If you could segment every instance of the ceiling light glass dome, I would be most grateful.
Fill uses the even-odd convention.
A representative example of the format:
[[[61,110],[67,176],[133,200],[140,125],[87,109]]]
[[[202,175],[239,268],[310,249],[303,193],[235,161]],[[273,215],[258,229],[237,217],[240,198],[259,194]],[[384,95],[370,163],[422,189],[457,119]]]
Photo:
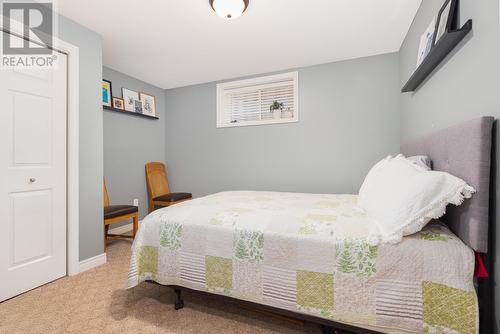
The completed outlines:
[[[249,0],[209,0],[210,4],[215,12],[222,18],[229,20],[235,19],[239,17],[246,10],[248,6]]]

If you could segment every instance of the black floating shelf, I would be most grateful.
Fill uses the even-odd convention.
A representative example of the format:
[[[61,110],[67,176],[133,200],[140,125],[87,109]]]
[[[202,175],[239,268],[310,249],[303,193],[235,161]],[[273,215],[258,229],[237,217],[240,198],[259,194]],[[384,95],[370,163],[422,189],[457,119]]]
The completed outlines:
[[[113,108],[114,107],[103,106],[104,111],[105,110],[112,111],[119,113],[131,115],[139,117],[142,117],[152,119],[159,119],[158,117],[154,116],[147,115],[139,113],[129,111],[121,109]]]
[[[468,20],[461,29],[450,31],[444,34],[438,42],[434,45],[429,53],[407,82],[402,89],[402,92],[410,92],[416,90],[418,87],[428,76],[441,62],[472,29],[472,20]]]

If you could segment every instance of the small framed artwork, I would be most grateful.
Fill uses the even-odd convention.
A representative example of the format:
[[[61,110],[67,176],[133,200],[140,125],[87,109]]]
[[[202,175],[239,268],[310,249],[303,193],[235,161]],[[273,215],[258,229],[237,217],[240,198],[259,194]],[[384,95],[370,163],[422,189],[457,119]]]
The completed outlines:
[[[122,95],[124,102],[124,108],[125,110],[135,112],[135,101],[139,100],[139,96],[138,92],[130,90],[126,88],[122,88]]]
[[[134,103],[134,112],[142,114],[143,112],[143,102],[139,100],[135,100]]]
[[[436,44],[447,31],[451,28],[453,19],[454,19],[454,15],[456,7],[457,0],[446,0],[439,12],[438,19],[436,25],[436,31],[434,35],[434,44]]]
[[[113,108],[124,110],[124,100],[123,98],[113,97],[112,96]]]
[[[140,92],[139,96],[143,104],[142,107],[142,113],[149,116],[156,116],[156,105],[155,96],[150,95],[146,93]]]
[[[102,102],[103,106],[106,106],[111,107],[112,105],[112,85],[110,81],[102,79]]]
[[[434,36],[436,23],[435,16],[430,23],[428,27],[425,32],[421,35],[420,40],[419,51],[417,56],[417,60],[416,67],[418,68],[423,61],[429,53],[433,45]]]

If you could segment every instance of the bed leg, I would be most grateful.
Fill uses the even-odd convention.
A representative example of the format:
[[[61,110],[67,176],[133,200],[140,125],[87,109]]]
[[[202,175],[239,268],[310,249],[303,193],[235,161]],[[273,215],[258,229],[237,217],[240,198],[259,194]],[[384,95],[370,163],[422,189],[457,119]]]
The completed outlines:
[[[175,295],[176,293],[176,298],[174,306],[175,310],[178,310],[183,308],[184,306],[184,302],[181,296],[181,290],[179,289],[174,289]]]

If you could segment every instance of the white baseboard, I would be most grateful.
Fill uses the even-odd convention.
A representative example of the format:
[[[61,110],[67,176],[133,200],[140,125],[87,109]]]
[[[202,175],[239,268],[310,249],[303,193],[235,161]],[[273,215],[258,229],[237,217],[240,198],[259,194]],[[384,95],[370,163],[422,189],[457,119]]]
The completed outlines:
[[[85,260],[79,262],[79,273],[89,270],[93,268],[104,264],[107,262],[106,253],[104,253]],[[133,226],[132,223],[129,223],[109,230],[109,233],[114,234],[123,234],[132,231]],[[140,225],[140,220],[139,223]]]
[[[128,224],[123,225],[115,228],[109,229],[108,233],[115,234],[124,234],[132,231],[133,227],[133,225],[132,223],[128,223]],[[140,225],[140,222],[139,223]]]
[[[81,273],[101,265],[105,264],[107,261],[106,253],[104,253],[93,257],[79,262],[79,272]]]

